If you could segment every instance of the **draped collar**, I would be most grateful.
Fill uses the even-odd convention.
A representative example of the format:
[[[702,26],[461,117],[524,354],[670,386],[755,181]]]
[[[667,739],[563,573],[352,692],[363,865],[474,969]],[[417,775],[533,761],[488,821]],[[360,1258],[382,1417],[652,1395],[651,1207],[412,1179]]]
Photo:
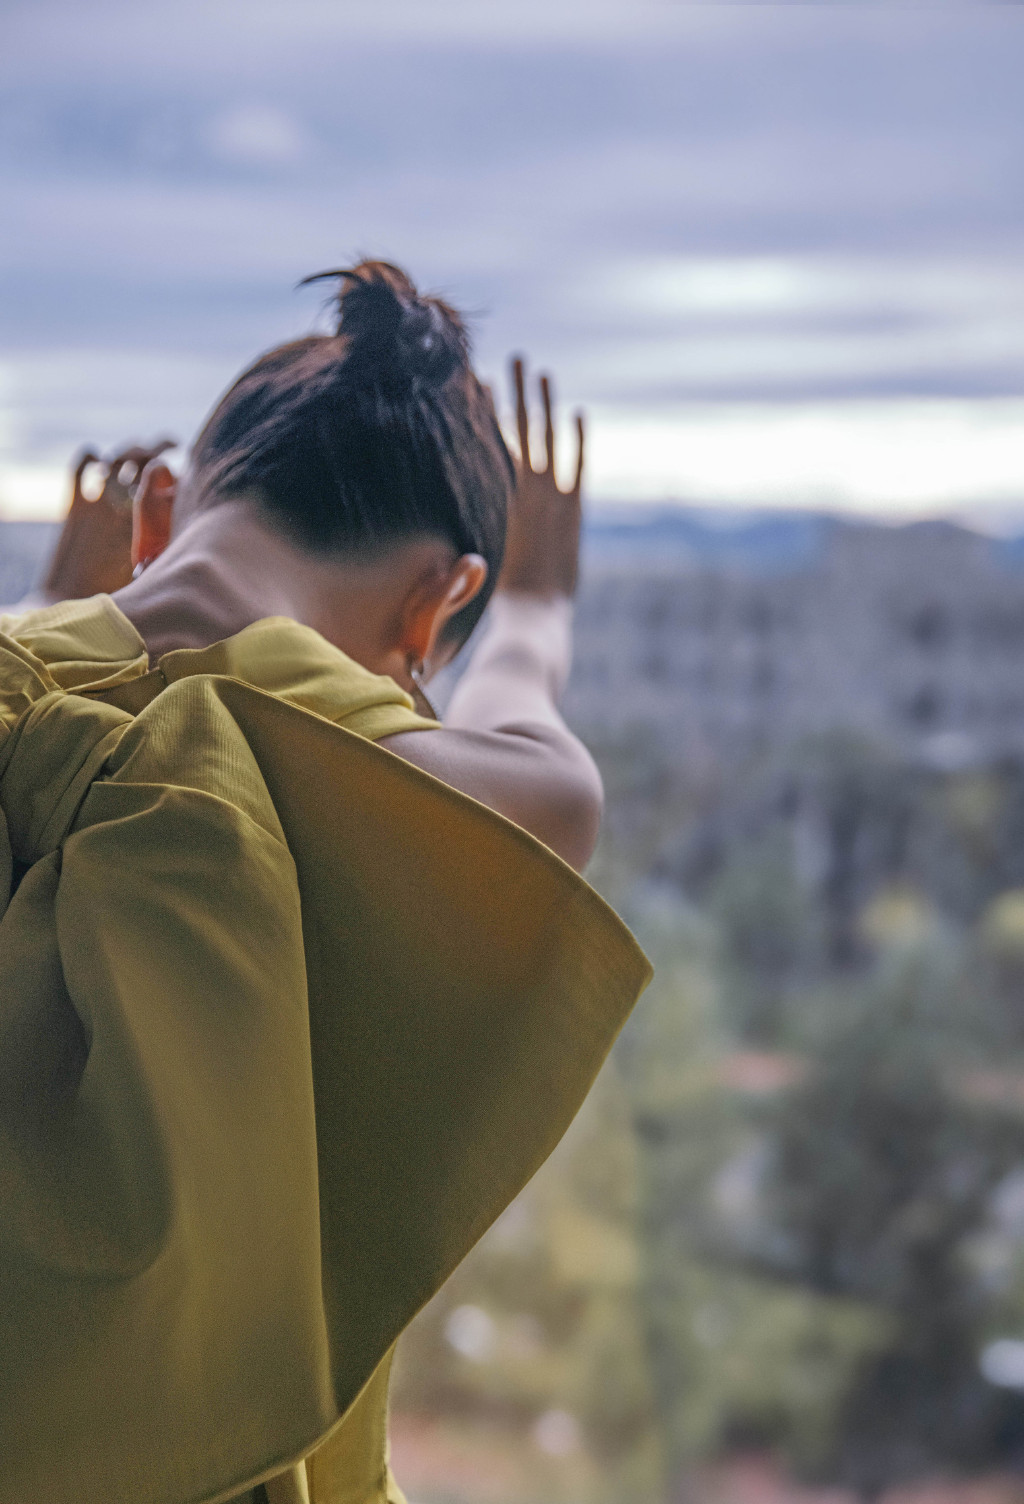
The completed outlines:
[[[0,617],[0,635],[9,636],[44,667],[54,688],[121,706],[135,714],[169,683],[195,674],[213,674],[236,678],[335,722],[351,715],[355,706],[388,703],[414,710],[412,698],[389,677],[372,674],[312,629],[284,616],[262,618],[233,636],[200,649],[175,649],[151,664],[143,638],[109,595],[98,595],[11,617]]]
[[[90,785],[98,777],[126,728],[171,684],[205,674],[237,680],[372,740],[401,730],[430,728],[438,724],[416,714],[410,696],[388,677],[372,674],[312,629],[281,616],[259,620],[232,637],[200,649],[179,649],[166,653],[152,666],[142,637],[109,596],[101,595],[15,616],[0,617],[0,817],[6,817],[11,854],[20,864],[30,864],[60,846]],[[9,889],[9,874],[0,869],[0,895]]]

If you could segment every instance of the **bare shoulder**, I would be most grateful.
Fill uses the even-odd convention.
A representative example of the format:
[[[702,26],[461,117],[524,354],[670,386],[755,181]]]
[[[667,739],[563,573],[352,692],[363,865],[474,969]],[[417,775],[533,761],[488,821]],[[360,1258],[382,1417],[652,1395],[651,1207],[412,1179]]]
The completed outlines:
[[[566,729],[526,720],[494,730],[444,729],[401,733],[381,740],[380,745],[522,826],[579,871],[590,858],[597,840],[604,794],[598,769],[580,741]]]

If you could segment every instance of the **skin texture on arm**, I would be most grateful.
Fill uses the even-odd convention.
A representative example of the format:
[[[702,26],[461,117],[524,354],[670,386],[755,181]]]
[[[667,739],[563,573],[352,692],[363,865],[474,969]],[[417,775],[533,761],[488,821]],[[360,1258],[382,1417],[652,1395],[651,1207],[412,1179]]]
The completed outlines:
[[[601,779],[591,756],[563,721],[557,706],[568,679],[572,652],[572,599],[577,577],[584,428],[577,418],[578,450],[574,484],[564,493],[557,485],[551,392],[546,378],[540,383],[545,423],[545,460],[541,469],[532,468],[522,363],[517,361],[515,370],[520,458],[517,492],[509,521],[506,561],[481,642],[456,689],[446,716],[444,734],[411,732],[388,739],[383,745],[525,827],[579,870],[587,863],[596,843],[603,801]]]
[[[596,842],[602,809],[602,788],[599,774],[586,748],[568,729],[557,708],[557,696],[568,664],[572,606],[568,600],[545,602],[529,596],[497,595],[486,633],[452,699],[443,732],[409,732],[385,740],[381,744],[526,828],[579,871],[588,862]]]

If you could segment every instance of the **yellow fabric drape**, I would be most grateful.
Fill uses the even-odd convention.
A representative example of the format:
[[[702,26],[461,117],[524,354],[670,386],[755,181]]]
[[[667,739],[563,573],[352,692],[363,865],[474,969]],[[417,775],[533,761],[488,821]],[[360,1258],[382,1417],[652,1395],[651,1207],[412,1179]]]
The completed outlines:
[[[150,672],[140,640],[107,597],[0,623],[0,897],[13,886],[0,934],[0,1504],[181,1504],[229,1497],[284,1470],[323,1443],[321,1504],[349,1504],[328,1492],[327,1460],[346,1426],[381,1409],[368,1399],[397,1335],[549,1153],[568,1124],[650,971],[620,921],[570,868],[518,828],[371,743],[372,739],[426,723],[394,682],[368,674],[308,629],[277,619],[207,650],[169,654]],[[379,1475],[360,1498],[384,1498],[383,1459],[365,1459]]]

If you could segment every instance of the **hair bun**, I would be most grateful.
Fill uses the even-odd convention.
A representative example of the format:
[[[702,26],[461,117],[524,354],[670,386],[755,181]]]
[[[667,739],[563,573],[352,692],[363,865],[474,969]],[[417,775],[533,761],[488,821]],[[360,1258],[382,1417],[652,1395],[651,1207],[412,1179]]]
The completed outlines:
[[[336,298],[337,315],[335,333],[349,342],[348,361],[364,367],[369,375],[380,384],[401,388],[419,384],[442,387],[458,369],[468,368],[469,352],[465,328],[456,312],[440,299],[420,296],[414,285],[399,268],[383,261],[365,261],[353,268],[325,271],[303,279],[301,285],[327,279],[341,279]]]

